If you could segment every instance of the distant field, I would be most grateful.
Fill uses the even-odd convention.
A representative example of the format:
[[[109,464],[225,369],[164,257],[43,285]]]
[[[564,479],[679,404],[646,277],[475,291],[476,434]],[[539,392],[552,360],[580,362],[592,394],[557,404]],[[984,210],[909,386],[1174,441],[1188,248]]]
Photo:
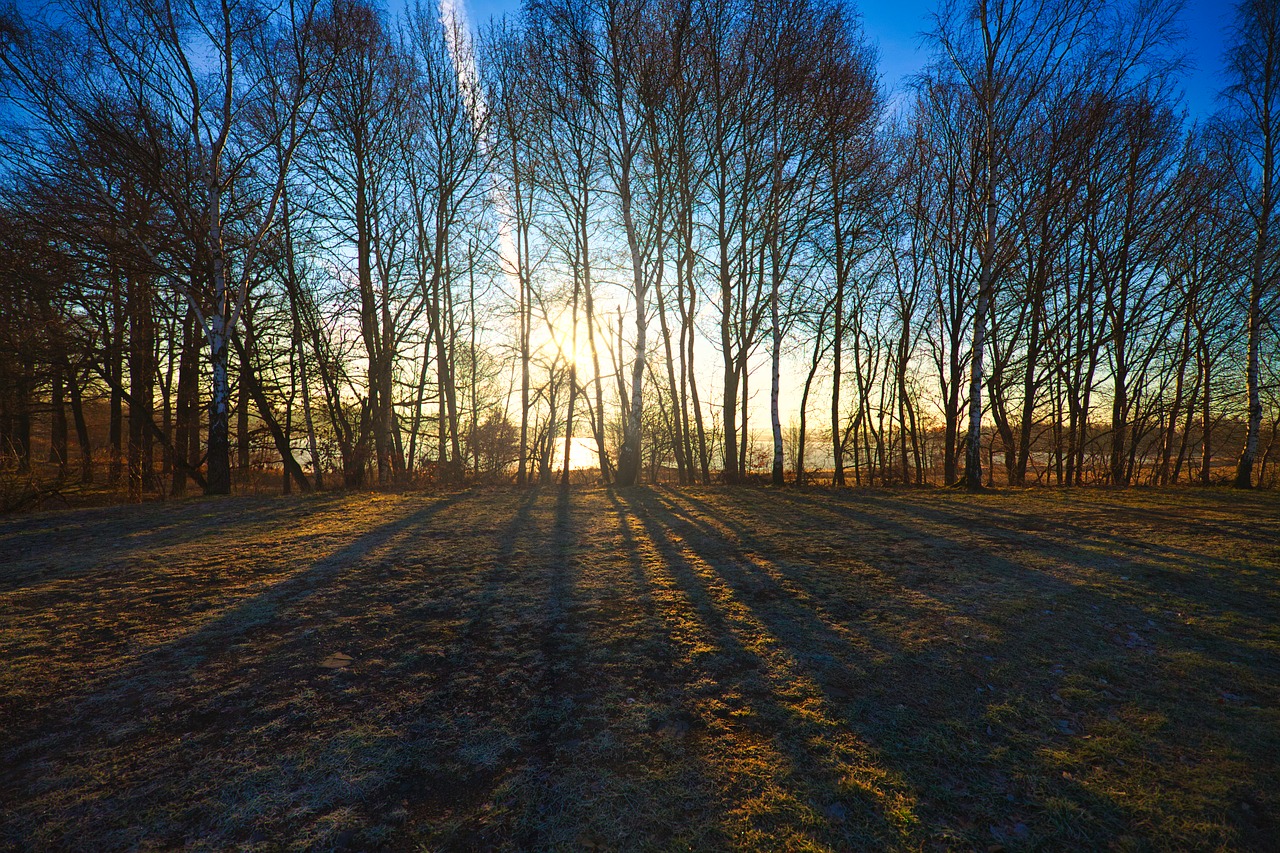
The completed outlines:
[[[954,492],[640,488],[633,490],[474,490],[444,497],[360,494],[186,501],[0,518],[0,849],[201,849],[477,850],[1274,849],[1280,834],[1280,494],[1218,490]]]

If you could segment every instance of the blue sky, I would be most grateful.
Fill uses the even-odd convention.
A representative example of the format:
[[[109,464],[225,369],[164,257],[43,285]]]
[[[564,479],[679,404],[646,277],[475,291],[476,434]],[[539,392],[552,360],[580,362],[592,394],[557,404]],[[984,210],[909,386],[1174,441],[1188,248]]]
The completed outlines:
[[[1224,0],[1187,0],[1180,20],[1187,35],[1185,43],[1190,67],[1182,76],[1185,104],[1193,120],[1202,119],[1212,111],[1220,83],[1221,60],[1225,42],[1224,30],[1229,22],[1234,3]],[[866,34],[879,47],[881,71],[885,85],[892,89],[900,87],[909,76],[920,69],[925,61],[918,34],[929,26],[927,16],[937,5],[936,0],[866,0],[855,4],[862,16]],[[519,0],[464,0],[473,24],[479,24],[491,17],[519,9]]]

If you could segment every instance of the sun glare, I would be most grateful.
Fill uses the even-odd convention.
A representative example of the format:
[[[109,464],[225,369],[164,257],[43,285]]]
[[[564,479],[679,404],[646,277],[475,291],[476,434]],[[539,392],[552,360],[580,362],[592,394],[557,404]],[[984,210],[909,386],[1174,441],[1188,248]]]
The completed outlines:
[[[535,355],[549,362],[558,361],[564,364],[574,364],[580,382],[589,380],[594,369],[584,320],[580,317],[575,337],[572,318],[570,310],[564,310],[551,317],[549,324],[536,325],[531,335],[531,348]]]

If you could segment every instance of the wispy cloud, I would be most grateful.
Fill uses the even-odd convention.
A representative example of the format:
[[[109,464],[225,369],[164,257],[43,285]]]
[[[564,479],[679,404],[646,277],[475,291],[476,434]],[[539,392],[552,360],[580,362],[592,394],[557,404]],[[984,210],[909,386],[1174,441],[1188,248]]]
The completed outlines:
[[[446,44],[454,68],[458,86],[483,150],[490,150],[493,142],[488,121],[488,107],[481,82],[472,31],[464,0],[439,0],[438,7]],[[514,217],[511,205],[496,175],[491,174],[490,194],[497,211],[499,231],[499,249],[505,273],[514,286],[519,286],[519,258],[513,235]]]

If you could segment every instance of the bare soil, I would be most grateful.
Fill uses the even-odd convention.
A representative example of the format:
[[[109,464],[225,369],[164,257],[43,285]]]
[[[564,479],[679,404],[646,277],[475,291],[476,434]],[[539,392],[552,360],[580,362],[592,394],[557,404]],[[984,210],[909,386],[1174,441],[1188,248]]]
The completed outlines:
[[[46,513],[0,519],[0,846],[23,850],[467,850],[1274,849],[1280,826],[1280,495],[1219,490],[954,492],[640,488],[519,491],[483,488],[445,496],[377,494],[227,498]]]

